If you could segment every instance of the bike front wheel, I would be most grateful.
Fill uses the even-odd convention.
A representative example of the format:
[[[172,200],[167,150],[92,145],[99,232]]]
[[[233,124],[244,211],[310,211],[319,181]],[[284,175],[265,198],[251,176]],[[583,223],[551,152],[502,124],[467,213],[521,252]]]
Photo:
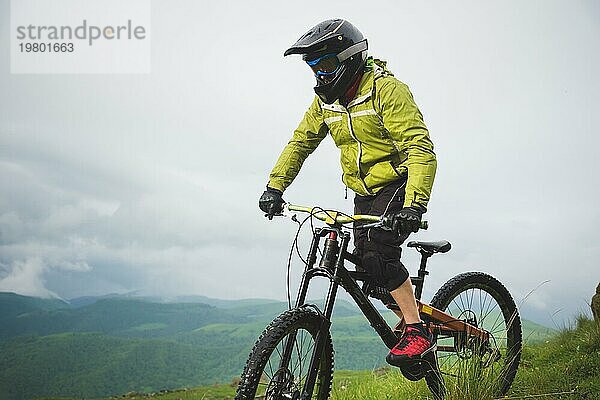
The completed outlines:
[[[505,287],[492,276],[479,272],[467,272],[459,275],[451,279],[440,288],[431,301],[432,306],[468,323],[489,332],[489,340],[484,342],[477,338],[468,336],[463,332],[442,332],[436,336],[438,348],[437,356],[439,374],[426,380],[429,386],[435,393],[436,386],[445,388],[446,394],[450,391],[459,392],[466,390],[470,392],[480,389],[482,393],[500,396],[507,393],[515,377],[520,360],[522,341],[521,320],[513,298]]]
[[[275,400],[299,399],[304,388],[316,343],[317,336],[322,325],[322,315],[307,306],[286,311],[270,323],[260,336],[250,354],[240,380],[235,399],[240,400],[258,399]],[[328,332],[325,338],[324,349],[320,357],[317,379],[311,397],[318,400],[325,400],[329,398],[331,388],[333,372],[333,347],[331,337]],[[291,340],[292,346],[292,351],[287,362],[281,362],[286,348]]]

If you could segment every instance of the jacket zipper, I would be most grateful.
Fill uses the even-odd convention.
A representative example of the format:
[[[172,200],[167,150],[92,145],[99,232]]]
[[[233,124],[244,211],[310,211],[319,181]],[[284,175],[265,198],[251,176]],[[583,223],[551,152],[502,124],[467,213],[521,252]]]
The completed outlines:
[[[369,191],[362,178],[361,173],[361,169],[360,162],[362,154],[362,145],[355,135],[352,126],[352,121],[350,111],[346,109],[348,120],[348,124],[349,132],[353,139],[357,142],[358,148],[357,163],[358,173],[358,177],[365,191],[369,195],[373,194]]]

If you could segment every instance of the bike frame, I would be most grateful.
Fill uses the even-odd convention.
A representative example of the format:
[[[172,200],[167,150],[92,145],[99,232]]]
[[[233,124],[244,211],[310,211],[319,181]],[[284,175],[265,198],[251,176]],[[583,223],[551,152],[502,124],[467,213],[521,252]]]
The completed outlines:
[[[397,344],[404,325],[401,312],[395,302],[385,305],[400,317],[400,321],[394,329],[390,327],[369,299],[368,296],[374,284],[369,274],[361,271],[361,262],[359,258],[348,252],[350,233],[342,230],[342,225],[339,221],[338,212],[320,211],[328,216],[324,220],[329,226],[315,229],[295,304],[295,308],[304,306],[310,282],[314,277],[327,277],[330,282],[323,310],[314,307],[322,316],[322,323],[316,338],[310,365],[302,393],[300,399],[310,399],[317,377],[320,360],[331,324],[331,318],[338,289],[341,285],[353,299],[386,346],[391,349]],[[429,324],[430,329],[434,334],[453,336],[457,339],[453,347],[447,346],[442,351],[456,351],[464,342],[465,336],[476,337],[483,341],[489,339],[489,333],[421,302],[420,299],[425,278],[428,273],[426,269],[427,260],[433,254],[421,250],[422,256],[418,275],[410,278],[415,287],[415,295],[422,319]],[[280,368],[287,366],[291,358],[296,335],[292,332],[287,339],[280,363]],[[319,247],[323,238],[326,238],[322,258],[318,267],[316,264]],[[358,271],[348,271],[345,266],[346,260],[358,267]],[[355,216],[351,219],[373,221],[372,216]],[[299,211],[308,211],[305,207],[294,206]],[[356,281],[363,281],[362,289]]]

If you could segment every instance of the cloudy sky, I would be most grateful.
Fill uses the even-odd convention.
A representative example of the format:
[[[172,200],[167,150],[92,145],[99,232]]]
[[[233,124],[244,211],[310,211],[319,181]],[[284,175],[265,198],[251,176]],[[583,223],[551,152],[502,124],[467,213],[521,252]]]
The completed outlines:
[[[270,169],[312,99],[313,76],[297,57],[282,58],[283,51],[310,27],[325,19],[343,16],[358,26],[369,40],[371,55],[387,60],[389,68],[410,87],[424,115],[438,154],[438,172],[428,213],[431,229],[414,236],[422,240],[448,239],[454,246],[450,253],[433,257],[424,298],[428,299],[441,284],[455,274],[469,270],[487,271],[505,283],[519,302],[534,290],[522,303],[524,313],[544,323],[559,325],[585,309],[600,278],[599,196],[600,6],[596,1],[549,1],[447,2],[381,1],[370,6],[364,2],[251,2],[241,1],[152,1],[151,74],[44,75],[11,74],[9,56],[0,57],[0,289],[29,295],[69,297],[138,291],[143,294],[167,296],[198,294],[224,298],[266,297],[285,298],[285,261],[296,226],[287,219],[265,220],[256,206]],[[326,138],[284,197],[291,202],[351,210],[352,198],[344,199],[336,147]],[[0,0],[0,52],[8,56],[10,28],[8,0]],[[418,259],[407,249],[403,260],[413,268]],[[292,274],[301,272],[297,262]]]

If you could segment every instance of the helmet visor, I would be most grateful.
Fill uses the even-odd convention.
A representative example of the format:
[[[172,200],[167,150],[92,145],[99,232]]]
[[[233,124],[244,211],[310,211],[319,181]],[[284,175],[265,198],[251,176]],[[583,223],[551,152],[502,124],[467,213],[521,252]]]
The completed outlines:
[[[310,67],[313,71],[316,76],[326,76],[335,73],[341,64],[338,59],[336,54],[328,54],[306,62]]]

